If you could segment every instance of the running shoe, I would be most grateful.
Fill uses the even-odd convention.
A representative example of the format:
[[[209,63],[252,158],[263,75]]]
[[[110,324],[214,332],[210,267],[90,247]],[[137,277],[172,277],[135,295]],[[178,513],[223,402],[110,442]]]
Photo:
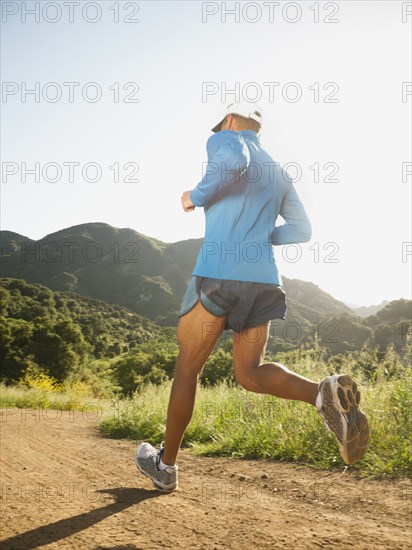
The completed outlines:
[[[148,443],[143,443],[137,448],[135,458],[137,467],[142,474],[151,479],[154,486],[157,490],[164,492],[171,492],[178,489],[178,466],[168,467],[164,470],[159,469],[160,460],[163,454],[163,443],[161,446],[160,450],[158,450]]]
[[[316,402],[316,406],[319,413],[322,417],[328,430],[334,434],[338,442],[342,458],[346,464],[354,464],[363,458],[368,446],[370,433],[367,419],[365,415],[359,407],[360,395],[357,385],[349,375],[339,375],[335,374],[323,380],[320,384]]]

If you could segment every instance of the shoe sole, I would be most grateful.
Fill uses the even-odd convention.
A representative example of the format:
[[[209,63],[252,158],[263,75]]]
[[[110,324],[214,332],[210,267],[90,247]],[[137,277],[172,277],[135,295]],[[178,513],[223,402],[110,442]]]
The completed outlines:
[[[168,493],[178,490],[178,483],[176,483],[173,487],[165,486],[161,484],[157,481],[148,473],[142,469],[138,463],[137,458],[136,458],[135,462],[138,469],[143,475],[151,480],[153,485],[155,489],[161,492]]]
[[[370,432],[367,418],[359,406],[361,396],[356,384],[350,376],[346,375],[335,375],[330,378],[325,380],[322,389],[323,404],[321,413],[329,430],[334,434],[339,444],[341,455],[346,464],[353,464],[362,459],[366,452],[369,442]]]

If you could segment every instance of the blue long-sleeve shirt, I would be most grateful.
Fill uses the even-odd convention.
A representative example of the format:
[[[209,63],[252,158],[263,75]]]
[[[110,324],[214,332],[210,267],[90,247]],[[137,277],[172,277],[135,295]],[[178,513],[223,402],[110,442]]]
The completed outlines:
[[[243,130],[239,132],[224,130],[212,135],[207,142],[208,163],[203,178],[190,194],[191,201],[197,206],[204,207],[206,223],[205,237],[192,274],[205,277],[282,285],[282,279],[277,267],[273,251],[273,245],[307,242],[311,236],[311,226],[303,206],[290,178],[261,146],[257,133],[251,130]],[[274,226],[279,215],[284,219],[285,223],[279,226]]]

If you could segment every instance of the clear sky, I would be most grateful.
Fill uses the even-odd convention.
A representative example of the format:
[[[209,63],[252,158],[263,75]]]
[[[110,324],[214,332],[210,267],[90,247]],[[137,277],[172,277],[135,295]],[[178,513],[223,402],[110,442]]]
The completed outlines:
[[[36,239],[68,226],[90,222],[105,222],[120,228],[128,227],[166,242],[203,237],[204,223],[202,208],[188,214],[180,208],[181,191],[192,189],[201,179],[210,129],[222,118],[222,104],[242,99],[253,100],[259,93],[264,115],[261,143],[281,166],[287,165],[313,225],[313,240],[297,249],[275,249],[282,275],[314,282],[337,298],[354,304],[365,305],[402,297],[409,298],[412,257],[411,236],[410,197],[412,175],[402,177],[402,163],[411,163],[411,86],[410,57],[412,14],[407,16],[408,3],[395,1],[289,2],[108,2],[2,2],[2,228]],[[33,169],[38,162],[39,178],[29,173],[23,178],[24,168]],[[23,13],[37,6],[37,15]],[[37,87],[38,97],[26,91]],[[73,163],[74,182],[67,163]]]

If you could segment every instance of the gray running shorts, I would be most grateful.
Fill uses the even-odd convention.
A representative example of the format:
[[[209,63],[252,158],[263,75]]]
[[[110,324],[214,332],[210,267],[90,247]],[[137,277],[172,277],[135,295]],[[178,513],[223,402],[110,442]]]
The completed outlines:
[[[262,324],[273,319],[285,319],[287,308],[285,293],[281,287],[275,284],[216,279],[205,277],[201,277],[193,275],[188,286],[183,298],[179,318],[191,310],[200,299],[204,308],[215,316],[228,315],[225,328],[239,332],[245,328]]]

